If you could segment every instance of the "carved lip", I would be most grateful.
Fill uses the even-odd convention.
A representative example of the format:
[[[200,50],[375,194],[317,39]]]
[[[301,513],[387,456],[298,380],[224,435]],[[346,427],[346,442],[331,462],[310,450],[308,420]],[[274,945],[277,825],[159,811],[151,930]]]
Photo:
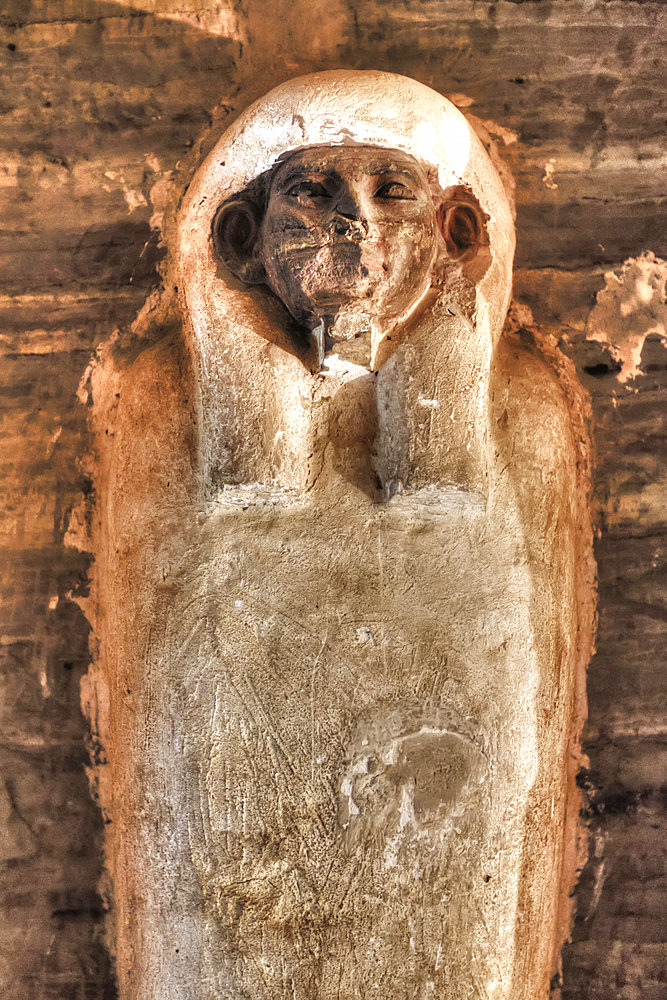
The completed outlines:
[[[304,253],[315,252],[333,248],[357,248],[362,246],[373,250],[377,252],[381,245],[381,241],[374,237],[369,236],[366,232],[353,231],[345,233],[338,233],[329,230],[298,243],[295,241],[290,244],[289,253]]]
[[[332,257],[343,257],[350,258],[358,262],[361,258],[363,251],[368,249],[365,243],[348,240],[338,240],[325,243],[317,247],[313,246],[304,246],[291,249],[285,256],[299,261],[305,258],[309,261],[318,259],[323,260]]]

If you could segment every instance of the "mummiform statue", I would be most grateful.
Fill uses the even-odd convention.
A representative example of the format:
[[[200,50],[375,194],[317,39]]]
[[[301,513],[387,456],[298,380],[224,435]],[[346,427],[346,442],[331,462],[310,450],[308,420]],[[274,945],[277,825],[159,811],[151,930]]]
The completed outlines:
[[[170,248],[170,294],[181,325],[169,341],[185,344],[176,366],[154,345],[115,373],[115,443],[108,444],[107,576],[99,632],[106,707],[108,850],[115,900],[114,937],[122,1000],[546,1000],[563,936],[562,895],[567,896],[576,678],[586,626],[579,571],[585,527],[578,445],[568,395],[555,369],[518,337],[502,336],[511,294],[515,226],[506,188],[477,134],[453,104],[418,82],[386,73],[340,71],[305,76],[282,85],[249,108],[219,140],[187,188]]]

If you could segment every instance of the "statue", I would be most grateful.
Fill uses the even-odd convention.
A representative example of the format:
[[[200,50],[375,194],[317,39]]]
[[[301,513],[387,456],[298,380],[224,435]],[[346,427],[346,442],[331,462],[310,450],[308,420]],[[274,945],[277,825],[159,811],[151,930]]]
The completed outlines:
[[[290,80],[247,110],[218,142],[192,182],[181,208],[170,273],[189,354],[195,395],[153,359],[165,408],[151,422],[140,459],[130,445],[130,415],[118,417],[107,470],[110,496],[143,495],[140,536],[115,508],[109,522],[107,618],[99,630],[111,717],[105,729],[111,773],[107,786],[119,973],[122,1000],[260,1000],[436,1000],[531,1000],[546,996],[564,931],[560,895],[568,890],[578,675],[590,647],[589,537],[580,446],[564,382],[537,353],[501,336],[510,300],[514,231],[510,202],[498,172],[471,126],[447,100],[414,81],[388,74],[339,71]],[[140,359],[112,384],[145,385],[150,361]],[[190,447],[196,459],[190,479],[181,457]]]

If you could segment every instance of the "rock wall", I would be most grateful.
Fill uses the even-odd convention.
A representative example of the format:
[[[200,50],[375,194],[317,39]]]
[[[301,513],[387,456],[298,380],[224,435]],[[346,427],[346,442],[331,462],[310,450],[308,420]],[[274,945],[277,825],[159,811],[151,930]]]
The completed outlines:
[[[252,100],[291,75],[335,67],[384,69],[416,77],[482,119],[501,144],[517,186],[518,244],[515,289],[525,336],[551,334],[574,361],[592,403],[598,513],[599,647],[589,672],[588,772],[581,779],[587,793],[591,856],[580,881],[572,943],[564,948],[562,982],[553,984],[564,1000],[654,1000],[664,991],[664,801],[660,798],[664,753],[664,681],[659,672],[664,638],[664,404],[666,391],[664,198],[660,170],[661,107],[658,81],[664,78],[665,42],[660,2],[598,2],[594,0],[366,2],[261,2],[8,0],[0,16],[4,89],[0,96],[2,208],[0,236],[2,428],[2,736],[0,740],[0,984],[7,999],[114,997],[113,964],[102,943],[105,899],[100,896],[102,819],[87,790],[87,752],[104,773],[104,748],[90,743],[79,707],[79,685],[96,642],[77,603],[89,590],[90,556],[74,547],[101,498],[91,495],[89,430],[77,392],[93,350],[117,328],[127,328],[159,279],[162,213],[216,136]]]

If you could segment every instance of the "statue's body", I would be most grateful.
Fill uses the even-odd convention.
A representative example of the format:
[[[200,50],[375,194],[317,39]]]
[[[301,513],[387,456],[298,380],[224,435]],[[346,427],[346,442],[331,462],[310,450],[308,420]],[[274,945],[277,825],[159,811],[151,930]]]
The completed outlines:
[[[509,300],[513,244],[512,218],[501,182],[476,137],[451,105],[418,84],[382,74],[341,73],[294,80],[251,109],[220,142],[198,174],[182,211],[176,269],[198,392],[198,470],[172,505],[164,486],[143,548],[118,521],[110,531],[120,553],[113,601],[128,601],[128,565],[140,576],[146,611],[123,631],[136,682],[112,681],[136,695],[135,726],[125,713],[122,768],[109,750],[118,785],[138,775],[116,812],[123,837],[114,842],[122,1000],[355,1000],[533,1000],[545,996],[553,965],[580,607],[576,593],[577,471],[567,403],[544,364],[515,346],[497,347]],[[185,445],[158,431],[153,447],[172,457]],[[141,461],[124,455],[123,481],[140,478]],[[109,674],[126,668],[108,651]],[[118,876],[121,865],[137,872],[129,881]]]

